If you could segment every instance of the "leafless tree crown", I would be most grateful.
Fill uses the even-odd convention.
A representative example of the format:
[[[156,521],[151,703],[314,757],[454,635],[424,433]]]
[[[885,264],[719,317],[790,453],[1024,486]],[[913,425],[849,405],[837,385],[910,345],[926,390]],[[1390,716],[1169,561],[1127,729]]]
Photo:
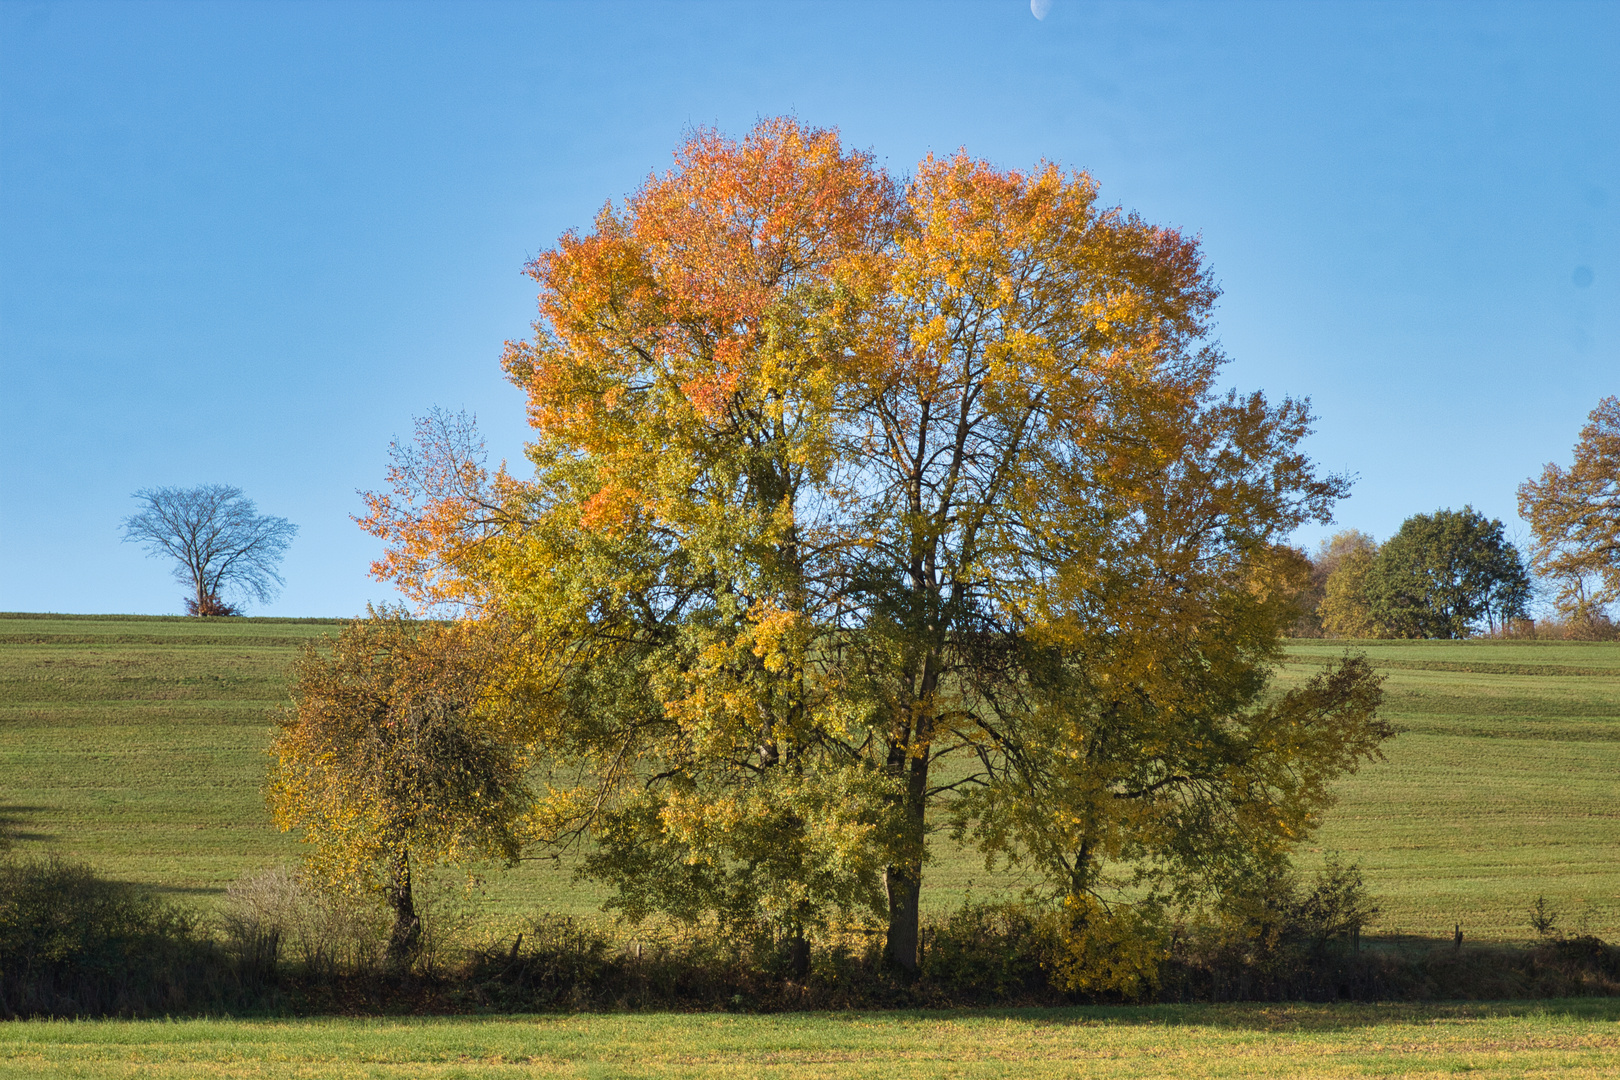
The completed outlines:
[[[298,529],[285,518],[257,515],[255,504],[237,487],[221,484],[207,484],[193,488],[161,487],[140,490],[133,495],[144,508],[123,521],[123,540],[143,543],[152,556],[166,556],[175,560],[174,578],[194,592],[187,604],[198,612],[218,609],[226,593],[269,602],[285,583],[276,568]]]

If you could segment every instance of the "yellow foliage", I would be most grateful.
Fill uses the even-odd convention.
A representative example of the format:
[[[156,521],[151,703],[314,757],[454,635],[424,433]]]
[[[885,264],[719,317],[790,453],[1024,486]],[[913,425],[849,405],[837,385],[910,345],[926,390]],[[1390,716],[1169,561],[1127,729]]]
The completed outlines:
[[[1063,904],[1064,926],[1056,967],[1057,981],[1069,990],[1087,994],[1116,995],[1128,1000],[1150,997],[1158,988],[1162,963],[1170,956],[1165,929],[1157,920],[1157,910],[1121,903],[1108,908],[1093,896],[1084,894],[1067,896]]]
[[[1346,553],[1327,579],[1319,610],[1323,631],[1327,636],[1349,638],[1373,638],[1382,636],[1382,629],[1372,614],[1368,591],[1368,582],[1374,556],[1369,550],[1357,549]]]
[[[488,708],[488,694],[497,679],[502,647],[489,639],[488,628],[470,624],[419,624],[396,612],[376,612],[345,627],[328,653],[312,643],[295,666],[294,702],[281,719],[281,732],[269,751],[274,759],[267,793],[274,819],[282,830],[300,830],[311,849],[307,864],[319,880],[365,891],[393,887],[401,864],[419,867],[484,858],[515,859],[521,842],[520,827],[529,807],[522,733]]]

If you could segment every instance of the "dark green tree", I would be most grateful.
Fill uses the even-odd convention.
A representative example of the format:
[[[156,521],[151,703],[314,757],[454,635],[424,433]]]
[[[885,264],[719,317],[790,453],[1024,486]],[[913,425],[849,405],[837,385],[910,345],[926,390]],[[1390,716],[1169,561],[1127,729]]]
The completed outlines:
[[[1468,636],[1482,620],[1491,629],[1513,619],[1525,617],[1530,591],[1529,577],[1514,545],[1505,539],[1500,519],[1487,519],[1466,505],[1462,511],[1441,510],[1408,518],[1395,535],[1381,547],[1371,566],[1367,586],[1372,618],[1392,637],[1457,639]]]

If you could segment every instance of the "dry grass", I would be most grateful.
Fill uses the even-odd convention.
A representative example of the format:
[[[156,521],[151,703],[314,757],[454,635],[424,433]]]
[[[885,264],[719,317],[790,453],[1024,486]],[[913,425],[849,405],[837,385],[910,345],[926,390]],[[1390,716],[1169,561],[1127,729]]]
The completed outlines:
[[[1517,1005],[1427,1006],[1168,1006],[1132,1009],[1013,1010],[970,1014],[885,1013],[841,1015],[641,1015],[288,1021],[24,1022],[0,1027],[0,1077],[92,1077],[207,1078],[244,1077],[737,1077],[742,1078],[947,1077],[1437,1077],[1464,1073],[1479,1077],[1610,1077],[1620,1074],[1620,1001],[1584,1000]]]

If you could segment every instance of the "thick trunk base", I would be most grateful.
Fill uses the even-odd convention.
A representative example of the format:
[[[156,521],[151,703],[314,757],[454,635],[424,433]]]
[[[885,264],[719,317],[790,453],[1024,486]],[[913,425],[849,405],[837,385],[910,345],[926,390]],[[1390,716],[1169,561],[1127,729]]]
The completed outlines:
[[[919,967],[920,917],[920,875],[903,868],[890,867],[886,875],[889,906],[889,924],[887,938],[886,958],[889,965],[908,980],[915,976]]]
[[[809,941],[802,931],[794,934],[788,941],[788,970],[791,978],[802,979],[809,974],[811,957]]]

